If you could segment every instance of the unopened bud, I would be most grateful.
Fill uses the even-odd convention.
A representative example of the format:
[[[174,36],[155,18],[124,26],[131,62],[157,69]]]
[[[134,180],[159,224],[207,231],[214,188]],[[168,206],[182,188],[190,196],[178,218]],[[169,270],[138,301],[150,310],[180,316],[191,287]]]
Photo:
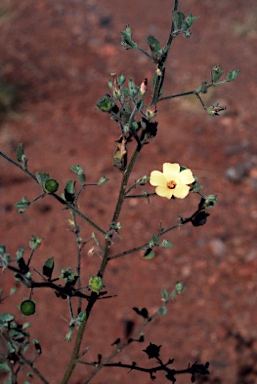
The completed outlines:
[[[121,93],[120,89],[118,84],[117,77],[116,73],[111,73],[112,78],[112,82],[113,96],[116,97],[120,97]]]
[[[148,118],[150,118],[154,117],[157,113],[157,106],[156,105],[149,107],[147,110],[147,114]]]
[[[102,278],[98,276],[92,276],[89,281],[89,286],[92,291],[98,293],[103,287],[104,286]]]
[[[140,93],[142,96],[146,93],[147,89],[147,85],[148,81],[146,77],[142,83],[141,82],[140,89]]]
[[[226,106],[219,106],[217,103],[217,106],[208,107],[207,109],[207,113],[210,115],[215,116],[219,116],[219,112],[222,111],[226,110]]]
[[[52,179],[48,179],[45,183],[44,186],[45,192],[49,193],[53,193],[57,192],[59,185],[59,184],[56,180]]]

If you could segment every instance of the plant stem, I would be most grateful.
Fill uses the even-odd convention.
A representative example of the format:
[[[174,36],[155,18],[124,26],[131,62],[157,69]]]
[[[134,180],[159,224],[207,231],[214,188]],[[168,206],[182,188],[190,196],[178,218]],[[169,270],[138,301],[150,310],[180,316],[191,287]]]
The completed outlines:
[[[98,298],[97,292],[92,292],[86,310],[86,315],[83,320],[80,326],[79,326],[71,359],[62,381],[61,384],[67,384],[70,377],[71,377],[72,373],[75,368],[79,354],[84,332],[92,309]],[[124,172],[119,195],[114,213],[113,215],[112,222],[117,222],[125,197],[127,183],[130,175],[140,151],[141,147],[137,146],[135,151],[126,170]],[[110,236],[106,236],[105,248],[104,255],[101,265],[99,269],[98,276],[102,277],[105,271],[107,265],[108,259],[109,250],[111,245]],[[111,223],[110,228],[111,230]]]

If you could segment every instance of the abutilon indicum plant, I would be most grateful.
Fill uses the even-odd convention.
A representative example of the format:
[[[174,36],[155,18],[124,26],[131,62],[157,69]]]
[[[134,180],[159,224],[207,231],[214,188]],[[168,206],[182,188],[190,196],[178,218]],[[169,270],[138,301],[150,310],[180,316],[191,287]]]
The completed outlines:
[[[187,224],[198,226],[205,224],[212,208],[218,202],[215,194],[204,195],[197,176],[190,169],[195,164],[180,165],[181,159],[166,158],[147,176],[142,168],[142,175],[136,182],[131,180],[131,174],[141,152],[147,150],[149,141],[153,143],[158,131],[158,108],[162,101],[190,95],[195,96],[204,112],[211,116],[216,116],[227,107],[218,105],[206,106],[203,97],[209,89],[233,81],[238,76],[239,70],[231,70],[221,79],[224,74],[220,65],[216,65],[211,68],[209,81],[204,81],[190,91],[170,95],[165,86],[165,74],[167,61],[174,39],[181,35],[189,39],[191,30],[197,18],[191,14],[185,15],[179,8],[180,0],[173,0],[171,4],[171,25],[166,44],[162,47],[159,40],[151,35],[146,38],[148,49],[144,49],[134,41],[131,28],[128,24],[121,33],[121,46],[127,50],[135,50],[146,57],[153,65],[153,79],[144,78],[138,86],[133,79],[121,74],[111,73],[108,85],[108,92],[96,102],[96,108],[110,118],[118,128],[119,134],[115,141],[115,149],[113,155],[113,165],[122,176],[120,184],[116,185],[119,193],[109,222],[98,224],[79,208],[78,201],[88,185],[85,171],[79,164],[70,167],[76,179],[68,180],[65,184],[64,190],[60,191],[61,180],[55,180],[47,171],[34,173],[30,170],[23,144],[18,145],[15,161],[1,151],[0,155],[3,161],[8,162],[38,185],[40,191],[39,195],[30,200],[24,195],[16,205],[19,214],[30,215],[29,207],[43,198],[54,199],[59,203],[65,215],[70,214],[69,222],[75,236],[77,251],[77,269],[65,268],[58,275],[54,257],[47,258],[42,265],[42,271],[35,271],[33,265],[34,256],[44,240],[38,236],[32,236],[29,242],[30,255],[26,257],[24,248],[18,248],[16,255],[9,255],[8,244],[0,244],[0,266],[3,273],[11,272],[16,281],[28,289],[27,297],[22,297],[19,308],[26,322],[20,324],[12,313],[2,312],[0,316],[0,336],[6,348],[0,355],[0,369],[6,373],[5,383],[18,383],[21,372],[27,371],[27,383],[32,382],[52,383],[52,378],[47,376],[47,369],[41,373],[37,367],[38,358],[44,352],[38,340],[31,340],[27,318],[36,315],[40,322],[40,313],[37,313],[37,303],[41,298],[40,294],[47,288],[56,293],[52,300],[62,300],[67,309],[69,319],[66,334],[62,336],[68,342],[73,343],[73,351],[63,373],[62,384],[70,383],[76,367],[80,366],[80,371],[85,369],[84,384],[89,383],[100,370],[115,367],[124,370],[124,374],[131,370],[147,375],[153,380],[163,371],[167,380],[174,384],[180,374],[188,374],[192,383],[196,380],[196,376],[209,374],[209,363],[192,363],[182,370],[173,369],[173,359],[164,360],[161,356],[161,345],[153,344],[143,345],[145,328],[158,317],[166,316],[168,304],[184,291],[183,282],[175,282],[173,291],[162,290],[158,311],[149,314],[147,308],[132,308],[142,320],[141,326],[126,340],[117,339],[113,344],[113,349],[110,355],[104,357],[100,352],[94,361],[88,361],[83,353],[83,339],[87,330],[88,319],[94,316],[95,304],[103,299],[112,299],[104,282],[104,275],[111,261],[141,251],[147,260],[153,259],[157,247],[173,247],[166,236],[175,229]],[[199,196],[198,205],[188,218],[179,217],[171,227],[166,228],[160,227],[155,235],[149,235],[149,241],[139,244],[136,248],[125,250],[118,254],[111,254],[114,234],[122,232],[120,216],[125,200],[129,198],[146,199],[151,205],[152,199],[168,199],[171,204],[176,204],[177,199],[187,199],[192,193]],[[85,243],[81,236],[81,229],[76,222],[79,217],[90,232],[90,240],[101,256],[98,267],[93,276],[84,281],[81,275],[81,257]],[[153,363],[150,368],[145,368],[132,360],[130,364],[122,362],[122,352],[133,342],[142,343],[142,350]],[[19,290],[12,289],[7,297],[0,296],[3,311],[5,300],[12,300],[13,295],[19,295]],[[99,180],[92,186],[98,189],[109,180],[106,176],[99,175]],[[151,102],[146,104],[145,95],[151,91]],[[143,188],[140,193],[133,193],[136,188]],[[110,317],[106,317],[106,321],[112,321]]]

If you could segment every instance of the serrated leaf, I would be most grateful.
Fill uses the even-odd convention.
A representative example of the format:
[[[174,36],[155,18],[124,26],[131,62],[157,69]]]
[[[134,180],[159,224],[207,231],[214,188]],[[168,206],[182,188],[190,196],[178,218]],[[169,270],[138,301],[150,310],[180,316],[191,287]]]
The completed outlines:
[[[54,257],[50,257],[52,258],[48,258],[45,262],[43,266],[42,271],[43,275],[47,277],[49,279],[51,279],[54,268]]]

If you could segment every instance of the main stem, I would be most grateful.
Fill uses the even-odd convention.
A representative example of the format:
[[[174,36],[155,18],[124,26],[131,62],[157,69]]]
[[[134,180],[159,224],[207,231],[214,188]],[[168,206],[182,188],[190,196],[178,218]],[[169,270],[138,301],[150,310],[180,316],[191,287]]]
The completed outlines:
[[[77,363],[78,358],[84,332],[90,315],[93,307],[98,299],[98,295],[96,292],[92,292],[87,306],[85,311],[86,315],[78,329],[78,331],[73,351],[70,362],[62,380],[61,384],[67,384]],[[142,147],[137,146],[135,151],[126,170],[124,172],[122,180],[119,194],[117,202],[110,226],[109,228],[111,229],[111,225],[113,222],[117,222],[125,197],[126,189],[129,178],[138,156],[140,151]],[[105,250],[103,258],[101,265],[99,269],[98,276],[103,277],[107,265],[108,259],[109,251],[111,244],[111,236],[106,235]]]

